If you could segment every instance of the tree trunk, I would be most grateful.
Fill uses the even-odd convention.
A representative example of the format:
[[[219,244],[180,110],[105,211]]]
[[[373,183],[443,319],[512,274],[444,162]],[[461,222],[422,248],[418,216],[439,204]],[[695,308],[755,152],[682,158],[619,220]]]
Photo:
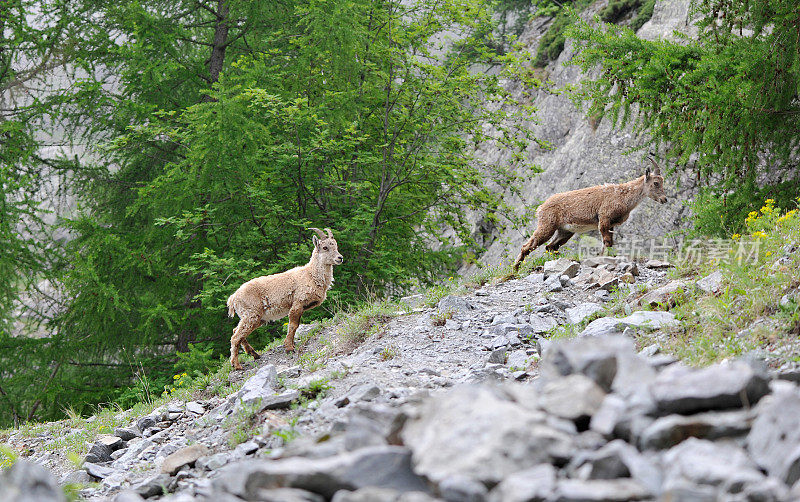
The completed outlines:
[[[211,53],[208,66],[210,86],[219,81],[219,76],[223,67],[228,42],[229,24],[229,7],[226,0],[218,0],[216,15],[216,20]],[[189,321],[202,306],[200,301],[195,298],[203,290],[203,280],[199,274],[193,278],[184,304],[189,312],[186,325],[179,333],[176,343],[176,351],[185,352],[189,350],[189,344],[196,340],[196,333]],[[204,218],[200,223],[200,227],[198,231],[199,242],[204,242],[206,238],[205,231],[208,220]],[[208,202],[207,194],[200,194],[200,206],[205,206]],[[212,102],[217,100],[207,94],[202,97],[201,102]]]

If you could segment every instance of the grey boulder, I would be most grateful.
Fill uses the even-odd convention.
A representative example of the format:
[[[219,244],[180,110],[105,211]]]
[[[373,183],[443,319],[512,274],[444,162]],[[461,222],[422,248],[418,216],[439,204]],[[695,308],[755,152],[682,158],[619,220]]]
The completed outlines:
[[[510,474],[543,463],[562,462],[570,457],[574,449],[572,437],[566,433],[547,425],[544,413],[526,408],[511,400],[507,394],[489,387],[461,386],[434,398],[429,398],[421,405],[417,417],[408,421],[401,434],[404,444],[412,450],[415,471],[436,482],[453,475],[465,475],[487,484],[496,484]]]
[[[0,500],[4,501],[25,502],[66,502],[66,498],[58,483],[57,479],[45,468],[37,464],[20,458],[11,467],[4,471],[0,471]]]
[[[593,302],[584,302],[572,308],[566,309],[567,319],[570,324],[577,324],[583,321],[587,317],[604,310],[602,306]]]
[[[400,491],[428,491],[424,481],[411,470],[411,454],[407,449],[396,446],[374,446],[330,457],[317,459],[297,457],[270,461],[260,460],[249,460],[232,463],[218,470],[219,475],[213,481],[214,489],[248,500],[255,500],[259,491],[265,489],[284,487],[304,489],[331,498],[338,490],[355,490],[366,487],[391,488]]]
[[[658,374],[651,386],[651,393],[658,409],[665,413],[689,414],[703,411],[736,408],[753,405],[769,392],[768,376],[742,361],[735,361],[728,364],[720,364],[701,369],[691,369],[675,365],[668,367]]]
[[[747,439],[747,447],[753,459],[771,475],[776,477],[791,485],[800,480],[800,391],[794,385],[788,385],[763,400],[756,409],[757,415]]]
[[[556,485],[557,469],[549,464],[542,464],[511,474],[505,478],[490,492],[488,500],[492,502],[524,502],[548,500],[552,497]]]

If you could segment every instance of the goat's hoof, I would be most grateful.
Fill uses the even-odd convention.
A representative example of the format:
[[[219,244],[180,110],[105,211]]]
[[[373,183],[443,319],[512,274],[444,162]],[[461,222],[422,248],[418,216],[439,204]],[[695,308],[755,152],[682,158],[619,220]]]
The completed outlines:
[[[261,355],[254,351],[251,355],[256,360],[260,359]]]
[[[285,349],[287,353],[293,353],[295,351],[295,347],[293,346],[285,346]]]

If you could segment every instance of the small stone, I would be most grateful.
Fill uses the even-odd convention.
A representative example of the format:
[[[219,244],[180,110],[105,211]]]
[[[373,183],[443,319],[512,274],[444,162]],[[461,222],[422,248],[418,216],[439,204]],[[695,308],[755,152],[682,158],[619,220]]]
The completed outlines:
[[[648,268],[656,269],[669,268],[673,266],[673,265],[667,261],[655,259],[650,259],[644,264]]]
[[[756,409],[757,415],[747,439],[747,447],[753,459],[772,476],[779,478],[789,485],[795,484],[800,478],[800,391],[793,385],[785,384],[787,387],[780,387],[770,396],[761,401]]]
[[[363,401],[371,401],[380,395],[381,389],[374,385],[365,384],[361,385],[357,385],[353,387],[343,396],[334,402],[335,405],[340,408],[349,405],[347,404]]]
[[[556,484],[556,470],[551,464],[541,464],[531,468],[516,472],[505,478],[489,493],[489,502],[526,502],[542,500],[551,500]]]
[[[119,449],[124,445],[124,441],[120,437],[109,435],[100,435],[97,439],[89,451],[85,458],[86,462],[95,463],[101,463],[111,461],[111,453]]]
[[[558,325],[556,321],[553,317],[545,316],[538,314],[531,314],[529,319],[529,323],[534,333],[539,334],[548,332],[553,329]]]
[[[120,438],[124,441],[129,441],[137,437],[141,437],[141,433],[136,429],[132,427],[128,427],[124,428],[116,428],[114,431],[114,435]]]
[[[508,367],[513,370],[525,370],[529,365],[529,357],[524,350],[517,350],[509,354],[505,362]]]
[[[300,376],[301,372],[301,366],[290,366],[292,367],[285,368],[277,372],[278,379],[284,378],[282,379],[289,378],[296,378]]]
[[[116,472],[115,470],[109,467],[102,466],[89,462],[84,462],[83,467],[89,475],[93,477],[98,479],[102,479],[106,478],[110,476]]]
[[[81,470],[72,471],[64,476],[61,480],[61,485],[76,484],[86,484],[97,481],[96,479],[91,477],[86,470],[81,469]],[[2,488],[0,488],[0,495],[2,495]]]
[[[545,287],[548,292],[559,292],[563,290],[563,287],[561,283],[560,279],[558,275],[551,275],[545,282]]]
[[[604,317],[592,321],[579,333],[578,337],[600,337],[619,334],[622,332],[618,328],[618,319],[614,318]]]
[[[716,294],[720,291],[722,286],[723,278],[721,271],[718,270],[701,279],[696,282],[697,287],[701,290],[707,293],[712,295]]]
[[[502,313],[494,316],[491,324],[494,326],[496,325],[509,324],[516,324],[517,321],[515,316],[510,313]]]
[[[260,495],[262,490],[281,486],[314,491],[329,500],[341,489],[352,490],[368,487],[395,489],[402,492],[427,491],[425,481],[413,472],[411,466],[411,454],[407,449],[397,446],[382,445],[362,448],[352,452],[347,452],[325,458],[315,458],[293,457],[274,460],[249,459],[230,464],[217,471],[218,475],[213,479],[213,485],[216,490],[247,500],[263,500]]]
[[[642,449],[667,449],[691,437],[713,440],[723,438],[732,438],[743,436],[749,432],[755,415],[749,410],[717,413],[703,413],[686,416],[680,415],[669,415],[665,417],[658,418],[643,431],[639,442]]]
[[[505,361],[507,349],[505,347],[501,347],[492,351],[488,359],[488,363],[501,364],[505,364]]]
[[[440,495],[446,502],[484,502],[488,494],[488,491],[485,485],[473,479],[463,475],[456,474],[443,479],[439,484],[439,489]]]
[[[567,479],[558,481],[554,499],[560,502],[623,502],[650,499],[653,495],[640,484],[634,480],[622,478],[613,480],[589,480]]]
[[[714,442],[693,438],[689,438],[667,451],[662,457],[665,470],[664,486],[668,487],[679,480],[687,480],[693,483],[718,486],[724,483],[730,483],[734,482],[741,485],[763,481],[765,477],[744,451],[731,442]]]
[[[196,462],[196,466],[201,469],[212,471],[218,469],[227,464],[231,457],[229,453],[222,452],[212,455],[199,458]]]
[[[204,415],[205,411],[204,407],[200,404],[194,401],[186,402],[186,410],[191,413],[198,415]]]
[[[618,287],[619,283],[619,278],[615,277],[604,277],[603,279],[598,281],[599,288],[610,292],[611,291]]]
[[[628,272],[626,272],[619,278],[620,282],[628,284],[631,284],[635,282],[635,277],[632,273]]]
[[[590,418],[599,408],[605,397],[605,392],[592,380],[582,374],[572,374],[563,378],[549,382],[544,385],[539,396],[539,406],[549,413],[584,425],[583,429],[588,428]]]
[[[671,366],[662,371],[651,385],[651,392],[658,408],[664,412],[686,414],[704,411],[751,406],[769,392],[768,377],[764,374],[757,372],[746,363],[739,360],[726,365],[716,365],[696,370]]]
[[[276,395],[267,396],[262,399],[259,406],[260,410],[267,410],[284,409],[288,408],[300,398],[300,392],[296,389],[291,389]]]
[[[120,492],[117,495],[113,500],[113,502],[144,502],[145,499],[134,490],[128,489]]]
[[[689,282],[676,280],[670,282],[663,286],[646,294],[639,299],[639,304],[643,306],[656,307],[661,306],[665,306],[669,307],[674,305],[674,298],[678,293],[680,291],[686,291],[694,287]]]
[[[665,328],[677,327],[680,323],[676,320],[675,315],[670,312],[656,311],[637,311],[626,317],[618,319],[618,324],[617,329],[621,330],[627,327],[649,331]]]
[[[167,474],[174,475],[179,469],[185,465],[190,465],[195,463],[199,458],[208,454],[208,449],[204,444],[197,443],[183,448],[167,456],[161,466],[161,472]]]
[[[604,310],[602,306],[593,302],[584,302],[572,308],[567,308],[566,311],[568,323],[577,324],[583,321],[587,317]]]
[[[461,312],[463,313],[468,312],[474,308],[465,298],[459,296],[447,295],[439,300],[437,304],[438,312]]]
[[[146,479],[133,487],[133,491],[144,498],[149,498],[161,495],[165,493],[165,489],[170,483],[171,479],[169,475],[162,473]]]
[[[537,284],[541,284],[544,282],[545,276],[543,273],[532,273],[525,277],[524,280],[530,283]]]
[[[555,275],[558,277],[565,275],[569,278],[575,277],[578,273],[580,269],[580,264],[565,258],[558,258],[558,259],[545,262],[543,269],[545,276]]]

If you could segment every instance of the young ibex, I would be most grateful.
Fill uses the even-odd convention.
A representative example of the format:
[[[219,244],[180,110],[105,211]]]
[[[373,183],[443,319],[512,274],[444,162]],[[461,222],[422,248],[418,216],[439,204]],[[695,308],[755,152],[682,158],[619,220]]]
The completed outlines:
[[[299,324],[303,312],[319,305],[324,301],[333,282],[333,266],[343,263],[343,257],[338,251],[338,245],[332,234],[330,229],[326,228],[327,235],[317,228],[309,228],[317,234],[312,237],[314,247],[310,261],[306,264],[281,273],[255,278],[243,284],[227,300],[229,318],[237,314],[241,320],[233,331],[231,342],[231,353],[230,362],[235,369],[242,369],[238,356],[240,346],[256,359],[260,357],[245,339],[254,330],[267,322],[289,316],[288,330],[284,345],[287,352],[294,351],[294,336]]]
[[[651,157],[650,160],[656,171],[651,175],[649,167],[643,176],[623,184],[605,184],[552,195],[537,210],[537,227],[534,233],[523,246],[514,266],[516,271],[529,253],[549,240],[555,232],[555,237],[546,247],[547,251],[555,252],[576,233],[583,233],[597,229],[602,236],[605,248],[613,247],[612,228],[625,222],[634,208],[647,196],[660,203],[666,203],[660,167]]]

